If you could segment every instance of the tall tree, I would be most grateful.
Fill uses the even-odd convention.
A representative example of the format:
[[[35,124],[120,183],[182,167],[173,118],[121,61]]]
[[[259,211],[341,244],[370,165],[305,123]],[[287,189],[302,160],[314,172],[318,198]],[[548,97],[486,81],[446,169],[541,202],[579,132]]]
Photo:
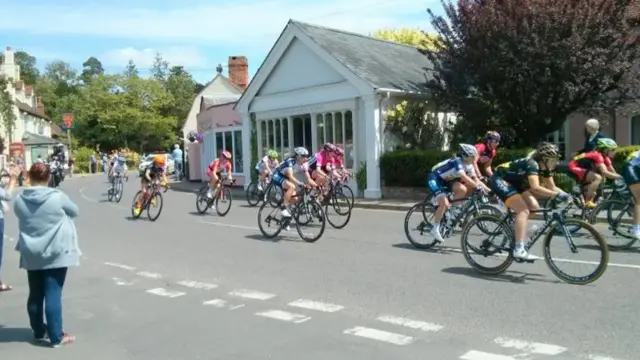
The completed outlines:
[[[87,84],[97,77],[99,75],[104,74],[104,69],[102,63],[96,58],[92,56],[87,59],[83,64],[83,69],[80,77],[85,84]]]
[[[606,101],[605,95],[615,90],[625,93],[637,84],[634,76],[627,76],[638,57],[638,48],[632,44],[634,28],[628,20],[629,0],[569,1],[538,0],[464,0],[443,2],[446,17],[438,16],[429,11],[433,25],[440,37],[433,51],[425,51],[433,65],[432,80],[427,83],[427,90],[434,94],[434,98],[459,113],[461,121],[460,132],[482,133],[491,127],[513,135],[510,140],[519,145],[532,145],[549,133],[560,128],[570,114],[598,101]]]
[[[417,28],[401,28],[399,29],[381,29],[376,31],[371,34],[372,37],[380,39],[417,47],[424,49],[433,49],[434,47],[433,43],[439,38],[435,35],[426,33]]]
[[[170,69],[166,84],[166,88],[173,98],[173,103],[168,115],[174,116],[176,119],[176,130],[180,130],[186,120],[194,98],[195,86],[196,83],[190,74],[184,70],[183,66],[174,66]]]
[[[124,72],[125,77],[135,77],[139,76],[139,72],[134,62],[130,59],[128,62]]]
[[[56,60],[46,65],[44,73],[36,84],[36,93],[43,101],[48,116],[57,122],[60,122],[62,114],[69,111],[73,111],[73,103],[78,91],[78,80],[77,71],[64,61]]]
[[[20,66],[20,75],[25,84],[32,85],[36,84],[36,82],[40,74],[36,66],[37,62],[36,58],[23,51],[17,51],[14,55],[16,64]]]
[[[14,100],[12,96],[7,89],[9,81],[6,77],[0,75],[0,118],[1,124],[6,133],[1,136],[0,141],[2,145],[0,151],[0,152],[4,152],[4,138],[8,139],[9,143],[13,141],[11,134],[17,120],[15,113]]]
[[[151,71],[152,78],[160,82],[165,87],[169,72],[169,62],[165,61],[160,53],[156,53],[153,65]]]

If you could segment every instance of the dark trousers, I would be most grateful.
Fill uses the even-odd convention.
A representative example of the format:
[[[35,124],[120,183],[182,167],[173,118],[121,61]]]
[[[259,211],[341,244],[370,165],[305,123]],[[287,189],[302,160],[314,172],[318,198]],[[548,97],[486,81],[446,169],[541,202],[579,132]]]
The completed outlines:
[[[96,173],[97,164],[95,163],[91,163],[90,166],[90,173],[94,174],[95,173]]]
[[[44,338],[48,334],[50,340],[53,345],[59,344],[62,340],[63,334],[62,309],[62,291],[66,277],[67,272],[67,268],[56,268],[43,270],[27,271],[28,276],[29,294],[27,302],[27,309],[32,330],[36,339]],[[46,315],[46,325],[44,321]]]

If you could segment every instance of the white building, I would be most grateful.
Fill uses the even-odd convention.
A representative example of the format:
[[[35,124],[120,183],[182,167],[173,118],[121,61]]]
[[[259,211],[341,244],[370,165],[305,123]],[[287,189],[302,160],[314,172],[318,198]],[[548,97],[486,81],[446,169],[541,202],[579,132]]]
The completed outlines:
[[[365,198],[381,198],[381,184],[379,164],[380,155],[390,146],[385,138],[383,114],[384,110],[409,97],[423,97],[421,90],[425,80],[425,70],[429,65],[428,59],[413,47],[380,40],[357,34],[307,24],[290,20],[235,108],[242,118],[243,162],[243,174],[249,174],[253,165],[251,161],[251,145],[252,119],[256,122],[258,154],[260,158],[263,147],[275,148],[284,154],[294,147],[303,146],[313,153],[328,141],[345,148],[345,163],[355,173],[366,161],[367,189],[363,189]]]
[[[6,89],[14,100],[14,113],[17,119],[14,127],[11,132],[7,131],[4,121],[0,121],[0,135],[5,141],[6,148],[4,153],[9,154],[11,150],[15,156],[18,152],[23,152],[25,161],[29,165],[32,159],[36,159],[39,155],[44,158],[52,151],[52,145],[59,143],[52,137],[61,135],[61,128],[49,120],[44,111],[44,106],[41,100],[36,97],[33,86],[24,84],[20,77],[20,68],[15,62],[14,52],[11,47],[7,47],[3,54],[3,60],[0,66],[0,75],[11,79]]]

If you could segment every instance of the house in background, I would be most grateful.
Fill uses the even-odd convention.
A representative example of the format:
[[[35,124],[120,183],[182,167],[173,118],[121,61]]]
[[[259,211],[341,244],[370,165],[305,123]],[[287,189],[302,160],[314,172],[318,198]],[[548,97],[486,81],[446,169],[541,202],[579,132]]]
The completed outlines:
[[[20,77],[20,67],[15,62],[14,52],[11,47],[7,47],[3,54],[3,61],[0,65],[0,75],[12,79],[6,89],[14,100],[14,113],[17,119],[14,127],[9,134],[3,121],[0,121],[0,133],[5,142],[6,147],[4,154],[15,156],[20,153],[24,154],[25,163],[29,166],[39,155],[45,159],[52,151],[52,147],[59,142],[54,138],[61,136],[62,130],[45,115],[43,102],[36,95],[32,86],[24,83]]]
[[[249,74],[247,57],[242,56],[229,56],[228,61],[228,77],[224,76],[222,64],[217,66],[217,74],[194,99],[191,109],[182,130],[185,141],[186,152],[189,163],[189,180],[203,180],[203,173],[200,164],[210,158],[215,158],[219,154],[205,152],[205,149],[215,149],[219,146],[215,143],[217,127],[212,128],[207,125],[217,122],[212,117],[215,112],[206,110],[219,105],[234,103],[239,99],[249,83]],[[190,143],[186,138],[191,131],[197,131],[203,138],[202,143]],[[231,143],[226,145],[228,150],[232,152]]]

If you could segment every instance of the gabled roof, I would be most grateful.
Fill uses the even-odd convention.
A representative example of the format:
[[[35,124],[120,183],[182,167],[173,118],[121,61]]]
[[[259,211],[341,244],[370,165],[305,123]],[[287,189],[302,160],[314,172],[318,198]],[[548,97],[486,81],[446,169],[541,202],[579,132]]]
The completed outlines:
[[[218,95],[210,96],[201,96],[201,103],[200,107],[201,111],[207,110],[209,107],[235,102],[242,96],[239,94],[235,95],[223,94]]]
[[[423,92],[426,81],[425,68],[431,67],[428,58],[415,47],[377,39],[363,35],[290,20],[290,22],[301,30],[323,49],[360,78],[364,80],[377,89],[389,89],[407,92]]]
[[[20,111],[24,112],[41,119],[49,120],[49,118],[40,109],[32,107],[29,105],[23,102],[19,101],[15,101],[16,105]]]

